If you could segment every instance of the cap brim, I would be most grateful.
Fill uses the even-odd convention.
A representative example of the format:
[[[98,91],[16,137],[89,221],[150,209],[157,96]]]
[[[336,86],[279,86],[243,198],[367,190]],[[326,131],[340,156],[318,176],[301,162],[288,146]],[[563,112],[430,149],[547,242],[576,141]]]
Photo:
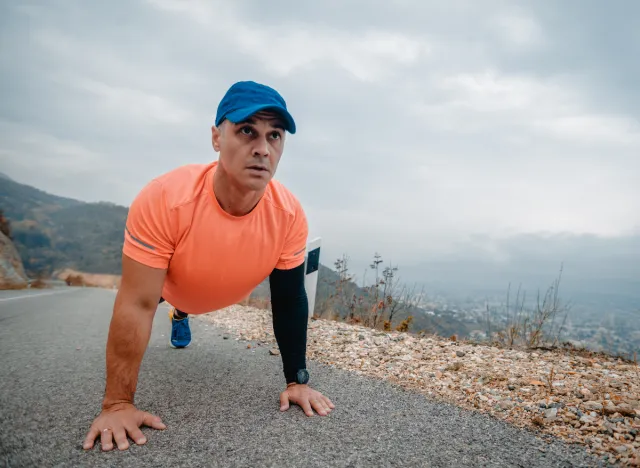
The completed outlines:
[[[296,134],[296,127],[294,119],[288,111],[281,107],[268,104],[262,104],[232,111],[224,117],[234,123],[242,122],[246,120],[256,113],[262,111],[272,111],[280,115],[284,121],[285,125],[285,130],[292,134]]]

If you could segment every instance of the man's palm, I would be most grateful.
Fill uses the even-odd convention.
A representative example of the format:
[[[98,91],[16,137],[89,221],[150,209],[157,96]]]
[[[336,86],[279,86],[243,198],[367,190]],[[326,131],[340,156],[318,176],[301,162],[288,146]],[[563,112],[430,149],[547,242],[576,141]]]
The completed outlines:
[[[139,428],[144,425],[161,430],[166,428],[159,417],[137,409],[133,404],[122,404],[102,411],[100,415],[95,419],[87,435],[83,444],[83,449],[91,449],[94,445],[96,438],[100,436],[102,451],[112,450],[114,440],[120,450],[125,450],[129,447],[128,436],[139,445],[146,443],[146,438]]]

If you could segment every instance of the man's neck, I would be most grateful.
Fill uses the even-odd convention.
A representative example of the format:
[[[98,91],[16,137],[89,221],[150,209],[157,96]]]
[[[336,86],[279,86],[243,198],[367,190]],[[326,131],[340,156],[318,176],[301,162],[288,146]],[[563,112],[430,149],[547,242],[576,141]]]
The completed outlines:
[[[217,170],[214,174],[214,194],[218,202],[222,209],[233,216],[243,216],[251,212],[259,202],[265,191],[249,191],[243,190],[232,182],[223,171]]]

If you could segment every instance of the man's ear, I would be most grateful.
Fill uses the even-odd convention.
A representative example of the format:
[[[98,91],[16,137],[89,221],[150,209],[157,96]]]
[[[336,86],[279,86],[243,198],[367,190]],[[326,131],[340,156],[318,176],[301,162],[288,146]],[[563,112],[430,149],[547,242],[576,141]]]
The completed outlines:
[[[219,127],[213,126],[212,127],[212,144],[214,151],[219,152],[220,150],[220,145],[224,123],[223,121]]]

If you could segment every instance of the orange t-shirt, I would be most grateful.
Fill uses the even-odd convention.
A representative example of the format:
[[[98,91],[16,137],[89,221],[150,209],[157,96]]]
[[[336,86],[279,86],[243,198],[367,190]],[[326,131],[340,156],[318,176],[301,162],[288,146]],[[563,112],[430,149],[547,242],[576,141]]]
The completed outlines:
[[[193,164],[180,167],[154,179],[143,188],[130,206],[126,224],[123,252],[133,259],[151,267],[168,269],[162,293],[165,300],[180,310],[192,314],[211,312],[236,303],[248,296],[256,286],[266,279],[273,269],[291,269],[304,263],[308,229],[307,218],[297,198],[279,182],[272,179],[258,205],[248,214],[240,217],[229,214],[221,208],[213,191],[213,177],[218,161],[207,164]]]

